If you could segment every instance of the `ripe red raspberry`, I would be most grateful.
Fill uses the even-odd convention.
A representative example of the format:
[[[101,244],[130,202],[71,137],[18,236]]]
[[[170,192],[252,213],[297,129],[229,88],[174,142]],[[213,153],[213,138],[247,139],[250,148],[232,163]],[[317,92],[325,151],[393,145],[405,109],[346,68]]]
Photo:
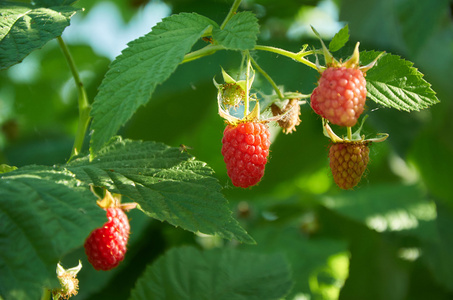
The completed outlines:
[[[317,97],[318,99],[318,87],[316,87],[313,91],[310,98],[311,99],[310,104],[314,112],[324,118],[326,118],[325,117],[319,107],[319,103]]]
[[[265,166],[269,152],[270,141],[269,139],[270,133],[266,124],[258,122],[244,122],[234,126],[228,124],[224,131],[224,135],[222,141],[222,153],[227,169],[228,176],[231,178],[233,185],[244,188],[252,186],[258,183],[264,174]]]
[[[129,221],[125,213],[121,208],[113,207],[109,207],[107,210],[107,216],[108,220],[103,227],[93,230],[86,240],[84,245],[88,260],[96,270],[102,270],[107,271],[117,266],[124,258],[126,251],[126,246],[128,241],[130,230]]]
[[[351,189],[358,184],[365,170],[369,160],[369,151],[368,142],[342,142],[340,143],[334,143],[330,146],[329,155],[331,169],[335,183],[342,189]]]
[[[355,125],[359,117],[363,111],[367,93],[366,86],[366,81],[361,70],[356,68],[336,67],[329,67],[323,72],[316,88],[311,97],[311,105],[315,112],[328,120],[332,123],[337,125],[351,127]]]

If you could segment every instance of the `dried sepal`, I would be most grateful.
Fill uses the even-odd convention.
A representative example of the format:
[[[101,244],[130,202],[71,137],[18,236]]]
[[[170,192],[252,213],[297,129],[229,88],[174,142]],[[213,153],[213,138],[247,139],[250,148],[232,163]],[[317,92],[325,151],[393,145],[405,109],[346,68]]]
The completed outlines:
[[[301,121],[299,117],[300,115],[300,110],[299,99],[289,99],[286,104],[282,109],[275,103],[271,104],[271,109],[273,116],[280,116],[277,122],[282,129],[283,127],[283,132],[287,134],[291,133],[295,131],[295,127],[299,125]]]

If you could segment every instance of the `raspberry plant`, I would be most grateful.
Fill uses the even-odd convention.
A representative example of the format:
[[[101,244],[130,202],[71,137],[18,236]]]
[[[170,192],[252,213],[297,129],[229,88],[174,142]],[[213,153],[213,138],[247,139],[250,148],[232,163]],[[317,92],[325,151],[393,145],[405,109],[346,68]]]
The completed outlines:
[[[92,1],[54,0],[0,1],[0,84],[2,165],[0,171],[0,299],[52,299],[71,297],[83,299],[421,299],[428,294],[434,299],[447,299],[453,295],[453,264],[450,228],[453,223],[451,181],[451,144],[442,133],[449,132],[448,100],[440,102],[430,85],[408,59],[420,62],[446,98],[450,68],[440,75],[434,53],[443,53],[452,40],[443,34],[452,28],[445,3],[415,4],[408,0],[395,8],[399,14],[390,14],[401,27],[401,38],[392,40],[392,47],[373,42],[372,22],[385,23],[372,12],[367,20],[360,19],[363,13],[362,1],[341,1],[342,16],[349,22],[327,44],[313,26],[314,38],[283,42],[274,36],[272,21],[306,7],[296,1],[231,1],[228,8],[216,2],[202,4],[225,14],[219,23],[212,15],[182,10],[180,1],[170,1],[175,13],[161,20],[149,33],[132,41],[110,64],[87,48],[66,44],[63,32],[74,15],[91,10]],[[125,255],[103,267],[93,258],[91,233],[104,226],[120,233],[120,241],[126,241],[130,223],[130,239],[114,251],[100,251],[108,256],[120,252]],[[48,128],[71,135],[71,147],[65,138],[63,158],[30,143],[20,146],[28,125],[30,136],[47,124],[50,117],[54,122]],[[9,68],[37,54],[42,55],[43,81],[24,84],[13,80]],[[97,238],[105,248],[115,249],[114,233]],[[120,206],[97,201],[100,194],[124,200]],[[110,215],[111,211],[126,207],[122,222]],[[68,106],[58,107],[65,91],[69,91]],[[76,84],[60,93],[53,86],[68,86],[68,82]],[[60,140],[50,135],[43,138],[58,146]],[[427,12],[428,25],[415,19]],[[442,16],[444,23],[432,25],[432,20]],[[453,61],[446,58],[441,64],[452,67]],[[377,12],[385,8],[373,0]],[[85,68],[98,79],[90,80]],[[47,157],[43,163],[35,153]]]

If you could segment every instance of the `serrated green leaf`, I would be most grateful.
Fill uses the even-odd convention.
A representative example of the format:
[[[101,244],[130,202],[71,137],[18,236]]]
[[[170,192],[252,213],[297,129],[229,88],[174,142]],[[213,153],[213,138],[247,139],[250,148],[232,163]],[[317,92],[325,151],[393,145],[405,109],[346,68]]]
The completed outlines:
[[[331,209],[342,215],[362,223],[370,228],[379,232],[403,232],[414,235],[420,238],[427,238],[433,233],[435,224],[436,214],[435,204],[431,201],[427,200],[425,195],[415,186],[398,186],[378,186],[371,188],[359,190],[352,193],[344,192],[334,198],[324,198],[324,204]]]
[[[216,28],[213,31],[213,37],[217,43],[223,46],[227,49],[236,50],[248,50],[253,49],[256,43],[258,32],[259,34],[259,28],[258,21],[255,15],[251,12],[246,11],[244,12],[240,12],[234,15],[228,22],[223,30]]]
[[[0,175],[0,294],[5,300],[14,299],[40,299],[43,287],[55,287],[59,285],[55,273],[56,265],[63,255],[80,246],[91,231],[106,221],[105,213],[96,204],[95,197],[86,186],[81,188],[81,182],[75,179],[73,174],[66,170],[59,170],[48,167],[35,166],[22,168]]]
[[[68,169],[84,182],[107,188],[112,192],[123,194],[125,198],[138,203],[141,210],[151,217],[162,221],[166,221],[175,226],[191,231],[220,236],[227,239],[236,239],[241,242],[254,243],[253,239],[240,227],[238,223],[232,216],[226,200],[220,192],[221,188],[216,178],[212,176],[213,170],[203,162],[196,160],[178,148],[170,147],[160,143],[125,140],[118,139],[99,151],[95,159],[91,163],[88,156],[74,160],[68,165]]]
[[[181,13],[164,19],[152,29],[150,33],[129,43],[127,48],[112,63],[100,87],[99,92],[95,98],[91,113],[93,120],[91,127],[93,131],[91,142],[91,148],[94,152],[100,149],[134,113],[141,106],[148,102],[157,85],[165,81],[182,61],[185,54],[189,52],[194,44],[208,28],[218,26],[212,20],[194,13]]]
[[[439,102],[434,91],[432,89],[430,84],[423,79],[423,74],[413,67],[413,63],[402,59],[398,56],[390,54],[384,54],[379,59],[376,66],[367,71],[366,77],[367,83],[367,97],[372,100],[381,105],[407,111],[418,111]],[[365,65],[377,57],[380,53],[374,51],[360,52],[361,63]]]
[[[79,9],[67,6],[53,7],[51,8],[37,7],[31,5],[8,2],[0,2],[0,70],[5,69],[21,61],[31,52],[42,47],[49,41],[61,35],[64,29],[69,25],[70,19]]]
[[[346,25],[338,32],[337,32],[329,44],[329,50],[332,52],[338,51],[340,49],[348,42],[349,38],[349,30],[348,25]]]
[[[130,300],[149,299],[190,299],[209,300],[213,299],[220,300],[252,300],[281,299],[287,294],[292,285],[289,268],[284,258],[280,255],[262,255],[234,250],[212,250],[202,252],[193,247],[173,248],[146,269],[142,276],[137,282],[136,287],[132,290]]]

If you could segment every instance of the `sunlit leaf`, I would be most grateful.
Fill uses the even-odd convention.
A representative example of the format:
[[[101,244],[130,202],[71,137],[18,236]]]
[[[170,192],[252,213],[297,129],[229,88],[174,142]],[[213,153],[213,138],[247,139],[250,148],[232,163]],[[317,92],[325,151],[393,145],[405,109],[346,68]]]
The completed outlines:
[[[254,243],[254,241],[245,231],[232,216],[226,200],[220,192],[221,188],[216,178],[212,175],[213,171],[206,163],[196,160],[188,154],[177,148],[173,148],[160,143],[125,140],[118,139],[99,151],[95,159],[90,163],[89,156],[76,159],[68,165],[68,169],[84,182],[107,188],[113,192],[122,194],[124,198],[138,203],[140,208],[149,216],[190,231],[220,236],[227,239],[235,239],[242,242]]]
[[[191,299],[208,300],[212,299],[221,300],[253,300],[282,299],[292,286],[289,268],[282,255],[263,255],[233,250],[213,250],[201,252],[195,248],[184,247],[172,249],[150,266],[138,281],[131,295],[130,300],[147,299]]]

